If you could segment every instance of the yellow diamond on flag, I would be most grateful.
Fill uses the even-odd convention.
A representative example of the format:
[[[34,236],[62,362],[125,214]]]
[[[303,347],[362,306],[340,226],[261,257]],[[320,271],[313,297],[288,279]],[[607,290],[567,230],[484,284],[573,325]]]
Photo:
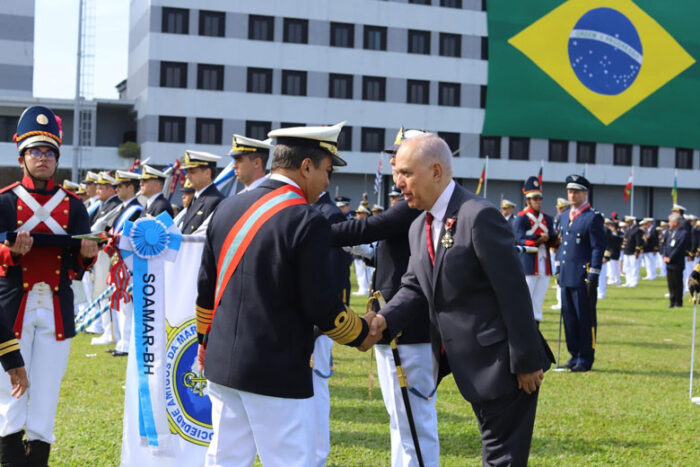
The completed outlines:
[[[631,0],[569,0],[512,37],[508,42],[524,54],[605,125],[610,124],[696,62],[669,33]]]

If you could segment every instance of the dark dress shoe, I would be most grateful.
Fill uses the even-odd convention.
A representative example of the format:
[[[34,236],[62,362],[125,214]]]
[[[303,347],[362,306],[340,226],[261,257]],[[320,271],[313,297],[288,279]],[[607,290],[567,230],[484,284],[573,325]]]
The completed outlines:
[[[575,365],[576,367],[576,360],[572,359],[569,359],[563,366],[562,364],[562,368],[572,369]]]
[[[118,357],[127,356],[128,354],[128,352],[123,352],[117,351],[115,350],[112,354],[113,357]]]
[[[106,353],[115,354],[113,353],[117,350],[113,349],[106,349],[105,351]]]
[[[668,308],[670,309],[675,307],[676,305],[672,303],[670,304],[669,304]]]
[[[586,372],[590,371],[590,368],[580,365],[576,365],[571,368],[571,372]]]

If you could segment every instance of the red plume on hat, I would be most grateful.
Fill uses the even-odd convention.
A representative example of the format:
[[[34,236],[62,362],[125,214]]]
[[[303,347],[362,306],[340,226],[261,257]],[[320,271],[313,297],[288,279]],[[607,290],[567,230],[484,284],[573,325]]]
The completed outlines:
[[[61,140],[63,139],[62,122],[62,118],[57,115],[55,115],[55,117],[59,132],[59,136],[61,139]]]

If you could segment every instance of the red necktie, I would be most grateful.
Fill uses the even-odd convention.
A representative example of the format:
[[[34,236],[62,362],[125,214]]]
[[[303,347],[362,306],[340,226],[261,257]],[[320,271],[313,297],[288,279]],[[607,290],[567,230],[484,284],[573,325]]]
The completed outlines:
[[[432,224],[434,217],[430,212],[426,212],[426,235],[428,251],[430,257],[431,263],[434,267],[435,263],[435,254],[432,236]]]

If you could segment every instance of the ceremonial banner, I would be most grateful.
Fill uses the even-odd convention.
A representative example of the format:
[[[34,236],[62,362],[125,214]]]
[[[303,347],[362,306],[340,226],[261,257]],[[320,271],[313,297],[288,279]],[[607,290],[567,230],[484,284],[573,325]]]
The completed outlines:
[[[700,37],[697,33],[696,21],[700,14],[700,2],[689,0],[669,2],[650,0],[500,0],[488,2],[489,60],[486,114],[483,134],[488,135],[529,137],[696,148],[700,148],[700,134],[697,129],[700,113],[700,79],[696,62],[700,54]]]
[[[203,237],[183,237],[178,249],[168,248],[175,253],[172,263],[156,257],[156,261],[161,261],[160,269],[150,260],[146,261],[146,270],[140,269],[134,257],[134,319],[128,360],[121,461],[122,465],[181,467],[203,465],[206,451],[213,434],[211,423],[211,405],[206,387],[206,381],[196,364],[197,339],[195,317],[196,282],[203,245]],[[165,228],[171,232],[173,227],[164,222]],[[140,226],[141,219],[130,228]]]

